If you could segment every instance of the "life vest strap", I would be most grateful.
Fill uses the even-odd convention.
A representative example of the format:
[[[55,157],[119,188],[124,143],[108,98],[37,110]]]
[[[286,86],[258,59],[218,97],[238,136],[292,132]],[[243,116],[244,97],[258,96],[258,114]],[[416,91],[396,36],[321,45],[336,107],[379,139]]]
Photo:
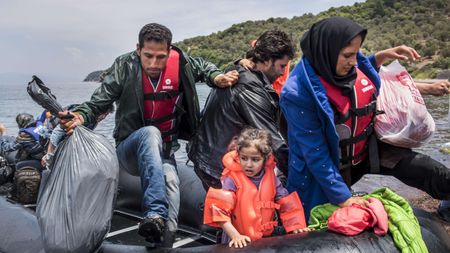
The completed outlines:
[[[345,164],[349,163],[354,160],[358,160],[361,156],[365,154],[365,153],[368,149],[368,145],[366,144],[358,153],[353,156],[351,155],[347,156],[343,156],[340,160],[341,164]]]
[[[276,221],[270,221],[265,223],[260,226],[260,231],[262,232],[273,229],[273,227],[277,226],[278,224],[278,222]]]
[[[262,202],[258,202],[256,206],[256,208],[263,209],[263,208],[268,209],[279,209],[280,205],[272,201],[266,201]]]
[[[363,107],[359,108],[350,108],[350,112],[351,110],[353,114],[357,116],[363,116],[367,115],[371,113],[375,113],[376,111],[376,100],[373,100],[367,105]]]
[[[256,208],[259,209],[265,208],[266,209],[279,209],[280,205],[272,201],[260,201],[256,203]]]
[[[172,129],[168,131],[163,131],[161,134],[161,135],[163,139],[167,137],[167,136],[171,136],[177,134],[178,130],[176,129]]]
[[[357,116],[364,116],[372,113],[376,113],[378,112],[376,106],[376,100],[373,100],[367,105],[363,107],[357,108],[350,108],[345,114],[338,117],[336,121],[336,124],[342,124],[348,120],[352,115]]]
[[[150,93],[144,94],[144,100],[160,101],[162,100],[171,99],[179,95],[181,93],[177,90],[173,90],[169,91],[163,91],[155,93]]]
[[[374,124],[372,123],[370,123],[359,135],[346,139],[340,141],[340,146],[344,146],[356,143],[369,137],[373,132],[374,128]]]
[[[154,119],[145,119],[145,124],[146,126],[151,125],[158,125],[166,121],[172,120],[176,118],[177,114],[176,113],[173,113],[166,115],[162,117]]]

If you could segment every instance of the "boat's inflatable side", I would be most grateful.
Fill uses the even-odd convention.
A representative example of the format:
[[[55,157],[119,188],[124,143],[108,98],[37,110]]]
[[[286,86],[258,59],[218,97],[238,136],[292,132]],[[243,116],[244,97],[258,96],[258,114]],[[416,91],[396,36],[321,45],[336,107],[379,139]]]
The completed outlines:
[[[180,204],[179,223],[202,231],[214,233],[214,229],[203,224],[203,206],[206,193],[199,178],[195,175],[192,165],[186,165],[186,160],[177,160],[177,168],[180,181]],[[116,202],[116,208],[120,210],[138,215],[142,215],[141,210],[142,191],[141,189],[140,178],[129,174],[123,170],[120,171],[119,190]]]
[[[0,252],[11,253],[44,253],[44,249],[39,225],[33,212],[19,204],[12,203],[4,197],[0,197]]]
[[[392,252],[400,252],[393,243],[393,239],[389,234],[383,237],[377,235],[372,232],[367,231],[355,236],[347,236],[330,232],[324,232],[312,232],[300,234],[295,234],[265,238],[259,240],[251,243],[246,247],[238,250],[241,252],[257,252],[261,253],[284,252],[316,252],[320,253],[347,252],[355,252],[376,253],[383,252],[387,253]],[[430,253],[445,253],[450,252],[450,243],[449,236],[443,228],[437,221],[435,217],[430,214],[420,210],[415,210],[419,221],[422,225],[422,235]],[[188,248],[183,248],[166,250],[158,249],[158,252],[235,252],[235,250],[230,248],[226,245],[211,245]],[[100,253],[107,253],[126,252],[135,253],[154,252],[154,250],[141,246],[130,246],[107,244],[103,243]]]

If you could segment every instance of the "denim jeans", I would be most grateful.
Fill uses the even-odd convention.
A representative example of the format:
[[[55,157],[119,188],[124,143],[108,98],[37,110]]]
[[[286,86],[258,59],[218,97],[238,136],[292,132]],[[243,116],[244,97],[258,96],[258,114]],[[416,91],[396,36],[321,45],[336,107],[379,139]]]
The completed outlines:
[[[177,230],[178,218],[179,209],[180,205],[180,193],[179,186],[180,182],[175,164],[175,160],[173,157],[169,163],[165,158],[163,161],[163,166],[165,178],[167,199],[169,206],[168,215],[168,219],[166,223],[166,227],[169,231],[174,232]]]
[[[159,216],[166,220],[168,217],[168,205],[162,158],[162,140],[160,132],[156,127],[148,126],[139,129],[131,134],[117,146],[116,150],[121,168],[133,175],[139,175],[141,179],[141,186],[143,193],[142,207],[145,217]]]

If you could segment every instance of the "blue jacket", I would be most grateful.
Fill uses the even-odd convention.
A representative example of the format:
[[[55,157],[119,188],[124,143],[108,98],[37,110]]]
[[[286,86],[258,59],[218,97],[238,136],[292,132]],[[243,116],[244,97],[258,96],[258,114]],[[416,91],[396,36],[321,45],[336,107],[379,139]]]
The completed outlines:
[[[336,205],[351,197],[351,192],[339,172],[339,138],[335,127],[333,110],[326,95],[326,91],[308,60],[304,56],[291,73],[281,92],[280,105],[287,120],[288,126],[289,160],[287,189],[291,192],[297,191],[302,201],[308,221],[311,208],[329,202]],[[375,56],[366,57],[358,53],[358,67],[375,85],[379,90],[380,80],[376,68]]]

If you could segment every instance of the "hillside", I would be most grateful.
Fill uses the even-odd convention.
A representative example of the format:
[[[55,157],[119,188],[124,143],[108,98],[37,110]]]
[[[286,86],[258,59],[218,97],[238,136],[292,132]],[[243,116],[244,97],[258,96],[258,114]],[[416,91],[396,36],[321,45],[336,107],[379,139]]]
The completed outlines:
[[[347,6],[329,9],[316,15],[307,14],[289,19],[285,18],[272,18],[262,21],[249,21],[234,25],[227,29],[207,36],[200,36],[184,40],[175,44],[193,56],[200,56],[213,62],[222,68],[234,60],[242,57],[249,48],[249,41],[255,39],[266,30],[275,29],[284,31],[292,36],[298,47],[300,38],[305,31],[315,22],[321,19],[332,16],[344,16],[352,19],[368,29],[368,34],[362,49],[364,53],[373,53],[381,49],[404,44],[414,47],[422,55],[424,62],[408,67],[415,78],[434,78],[442,69],[450,69],[450,5],[448,0],[422,0],[418,1],[406,0],[368,0],[363,3],[356,3],[352,6]]]
[[[223,68],[236,59],[242,58],[249,47],[249,42],[255,39],[266,30],[278,29],[290,34],[298,47],[301,36],[312,24],[321,19],[332,16],[344,16],[352,19],[368,29],[368,34],[361,50],[365,53],[373,53],[382,49],[403,44],[414,47],[423,57],[421,62],[407,66],[414,78],[423,79],[442,77],[447,77],[445,69],[450,69],[450,5],[448,0],[368,0],[363,3],[356,3],[352,6],[346,6],[329,9],[316,15],[310,13],[291,18],[270,18],[266,20],[254,21],[249,21],[233,25],[228,29],[206,36],[200,36],[184,40],[175,44],[191,55],[205,58]],[[297,7],[301,10],[301,4]]]

